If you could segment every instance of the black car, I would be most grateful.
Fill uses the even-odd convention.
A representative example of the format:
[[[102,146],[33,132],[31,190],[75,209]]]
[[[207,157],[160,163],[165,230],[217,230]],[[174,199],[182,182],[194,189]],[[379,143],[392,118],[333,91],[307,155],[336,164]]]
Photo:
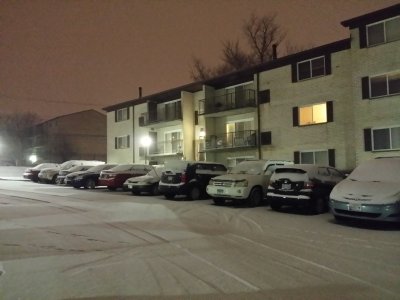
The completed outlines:
[[[110,169],[118,165],[114,164],[101,164],[103,165],[98,165],[91,168],[86,171],[82,172],[72,179],[71,185],[75,188],[78,188],[83,187],[86,189],[93,189],[98,185],[98,181],[100,174],[101,171]]]
[[[188,161],[176,160],[167,163],[159,184],[159,192],[164,195],[166,199],[172,199],[177,195],[185,195],[190,199],[195,200],[203,198],[207,195],[206,188],[211,178],[227,173],[227,169],[223,164],[211,162]]]
[[[271,176],[267,194],[267,197],[273,210],[278,210],[283,206],[293,206],[306,208],[311,212],[318,214],[328,210],[329,195],[335,185],[346,177],[334,167],[308,164],[297,164],[293,165],[277,168]]]

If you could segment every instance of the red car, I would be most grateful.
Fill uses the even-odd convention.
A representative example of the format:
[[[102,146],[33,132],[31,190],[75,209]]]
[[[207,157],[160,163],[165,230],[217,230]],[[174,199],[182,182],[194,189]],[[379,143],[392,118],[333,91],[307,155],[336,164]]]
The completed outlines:
[[[115,167],[108,170],[101,171],[98,183],[99,186],[106,186],[110,190],[115,190],[118,188],[123,188],[123,185],[126,179],[133,177],[140,176],[147,174],[151,169],[150,165],[138,164],[125,164],[123,165],[119,165]]]
[[[42,169],[49,168],[55,168],[59,166],[58,164],[54,163],[43,163],[34,167],[26,169],[23,175],[23,178],[28,179],[34,182],[38,182],[39,180],[38,175]]]

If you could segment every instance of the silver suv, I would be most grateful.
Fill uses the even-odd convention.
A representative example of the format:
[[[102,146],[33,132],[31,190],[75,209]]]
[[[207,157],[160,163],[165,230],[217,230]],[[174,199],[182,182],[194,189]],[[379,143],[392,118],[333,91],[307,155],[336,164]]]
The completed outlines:
[[[225,175],[215,177],[212,179],[207,187],[207,193],[213,198],[215,205],[221,205],[225,204],[226,200],[238,200],[245,203],[249,206],[253,207],[259,205],[266,195],[269,179],[272,173],[277,167],[294,163],[290,161],[278,160],[248,160],[240,163],[234,167]]]

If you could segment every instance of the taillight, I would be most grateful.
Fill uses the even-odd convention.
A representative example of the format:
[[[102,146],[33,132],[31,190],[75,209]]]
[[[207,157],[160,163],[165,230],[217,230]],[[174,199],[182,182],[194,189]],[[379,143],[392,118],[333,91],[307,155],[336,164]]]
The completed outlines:
[[[184,172],[182,172],[181,177],[181,181],[182,183],[186,183],[187,179],[186,173]]]
[[[310,189],[314,188],[314,183],[312,182],[305,182],[304,185],[304,189]]]

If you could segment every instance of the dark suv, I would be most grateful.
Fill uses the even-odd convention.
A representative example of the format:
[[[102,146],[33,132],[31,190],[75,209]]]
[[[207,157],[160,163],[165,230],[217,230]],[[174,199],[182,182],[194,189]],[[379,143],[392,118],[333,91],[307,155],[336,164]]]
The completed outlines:
[[[335,185],[346,177],[333,167],[308,164],[298,164],[289,166],[277,168],[271,177],[266,198],[270,201],[270,205],[273,210],[278,210],[284,205],[305,207],[311,212],[318,214],[322,213],[328,210],[329,195]]]
[[[175,160],[167,163],[159,184],[159,192],[164,195],[166,199],[173,199],[177,195],[186,195],[189,199],[194,200],[200,199],[206,197],[206,188],[211,178],[227,173],[227,169],[223,164],[210,162],[187,161]]]

